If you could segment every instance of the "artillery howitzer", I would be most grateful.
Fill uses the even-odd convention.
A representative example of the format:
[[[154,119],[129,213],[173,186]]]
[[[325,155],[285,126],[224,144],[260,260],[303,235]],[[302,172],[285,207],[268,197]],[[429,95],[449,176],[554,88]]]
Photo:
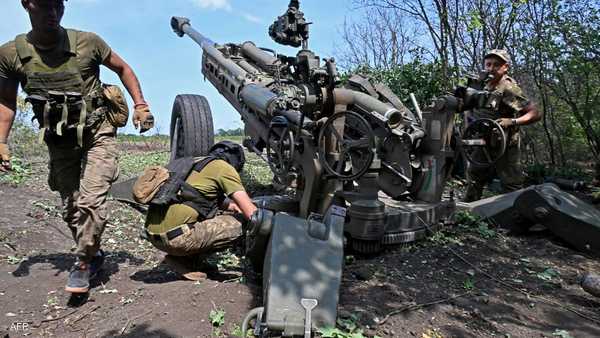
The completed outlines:
[[[255,334],[263,336],[278,332],[284,336],[309,335],[313,326],[334,326],[341,273],[344,240],[353,250],[363,253],[377,253],[382,246],[413,241],[436,229],[450,218],[454,210],[452,197],[442,202],[442,194],[457,153],[457,143],[453,126],[454,113],[458,110],[459,100],[453,95],[440,97],[430,106],[421,111],[413,97],[414,112],[406,108],[400,99],[386,86],[359,75],[351,75],[346,83],[341,83],[334,59],[322,60],[308,48],[308,25],[297,1],[292,0],[286,13],[270,27],[269,33],[277,42],[302,48],[296,56],[281,55],[272,50],[257,47],[253,42],[217,44],[193,29],[188,18],[172,17],[171,25],[177,36],[187,35],[202,47],[202,73],[241,115],[248,138],[243,145],[267,161],[278,183],[291,189],[293,194],[258,198],[260,210],[247,234],[247,255],[258,269],[263,268],[263,297],[265,306],[251,311],[248,318],[257,317]],[[172,157],[205,155],[212,142],[212,121],[207,102],[202,96],[180,95],[175,99],[171,127]]]

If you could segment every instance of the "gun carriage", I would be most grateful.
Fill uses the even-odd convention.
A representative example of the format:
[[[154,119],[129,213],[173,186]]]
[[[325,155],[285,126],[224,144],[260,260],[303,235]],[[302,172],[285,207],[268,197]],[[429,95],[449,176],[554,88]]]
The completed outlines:
[[[452,196],[442,201],[442,195],[459,147],[453,121],[462,101],[452,94],[440,97],[422,111],[412,96],[413,110],[408,109],[388,87],[357,74],[351,75],[346,82],[341,81],[333,57],[322,60],[308,48],[309,26],[299,8],[299,2],[292,0],[285,14],[279,17],[269,29],[270,36],[278,43],[302,48],[295,56],[282,55],[270,49],[257,47],[253,42],[217,44],[194,29],[188,18],[172,17],[171,26],[179,37],[186,35],[202,47],[202,74],[240,114],[247,138],[243,145],[267,161],[278,184],[289,187],[293,194],[258,198],[261,208],[247,235],[247,255],[258,269],[263,269],[264,289],[264,306],[250,312],[248,318],[256,317],[255,335],[264,336],[277,332],[284,336],[309,335],[313,327],[335,325],[338,292],[341,275],[344,242],[357,252],[370,254],[379,252],[383,246],[413,241],[436,229],[451,218],[455,206]],[[171,127],[172,157],[204,155],[212,143],[211,111],[202,96],[180,95],[175,99]],[[485,147],[491,142],[483,137],[482,129],[497,128],[488,124],[470,133],[475,139],[463,142],[470,147]],[[485,158],[491,162],[499,156],[497,152]],[[302,272],[304,277],[295,278],[293,272]]]

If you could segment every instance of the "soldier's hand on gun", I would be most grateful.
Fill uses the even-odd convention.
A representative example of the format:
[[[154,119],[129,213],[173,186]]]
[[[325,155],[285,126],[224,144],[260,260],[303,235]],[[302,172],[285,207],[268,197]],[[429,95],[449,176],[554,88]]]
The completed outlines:
[[[151,112],[147,103],[139,103],[134,106],[133,122],[136,129],[140,129],[140,133],[144,133],[146,131],[150,129],[154,126],[154,118]]]
[[[496,120],[497,123],[504,128],[507,128],[516,125],[514,119],[508,118],[501,118]]]
[[[0,172],[6,172],[11,170],[10,157],[10,153],[8,145],[5,143],[0,143]]]

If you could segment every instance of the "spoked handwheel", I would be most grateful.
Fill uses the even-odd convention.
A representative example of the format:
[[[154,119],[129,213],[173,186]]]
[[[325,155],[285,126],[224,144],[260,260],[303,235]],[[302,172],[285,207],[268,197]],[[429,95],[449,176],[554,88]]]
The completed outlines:
[[[353,180],[361,177],[370,167],[374,157],[374,147],[375,145],[374,134],[369,122],[357,113],[350,111],[336,113],[327,119],[327,120],[320,130],[318,142],[318,153],[320,162],[327,173],[339,179],[346,180]]]
[[[473,165],[481,167],[485,167],[493,165],[505,152],[507,144],[507,137],[502,127],[494,120],[486,118],[482,118],[476,120],[470,124],[464,132],[462,137],[461,146],[463,152],[467,160]]]
[[[279,123],[275,122],[270,125],[268,132],[268,138],[266,146],[268,163],[277,180],[281,183],[286,182],[293,162],[293,158],[295,150],[294,137],[293,132],[285,122]]]

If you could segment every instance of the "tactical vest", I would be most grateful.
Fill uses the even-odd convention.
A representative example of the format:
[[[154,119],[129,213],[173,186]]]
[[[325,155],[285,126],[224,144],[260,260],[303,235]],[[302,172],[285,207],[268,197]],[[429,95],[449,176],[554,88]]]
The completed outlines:
[[[504,118],[516,118],[515,113],[506,109],[503,109],[503,101],[504,91],[498,88],[489,88],[486,85],[481,92],[484,93],[479,99],[478,105],[474,111],[475,115],[479,118],[489,118],[493,119]],[[507,76],[500,81],[513,81]],[[498,86],[502,85],[500,82]]]
[[[26,40],[26,34],[19,35],[15,39],[17,53],[22,65],[26,80],[26,84],[23,89],[28,94],[26,101],[32,104],[34,119],[38,120],[41,129],[40,134],[40,141],[44,138],[46,134],[52,134],[60,136],[76,133],[78,145],[82,146],[83,130],[95,125],[105,117],[106,107],[102,93],[102,89],[100,84],[88,92],[84,92],[84,83],[76,53],[77,41],[77,31],[67,29],[65,37],[69,46],[68,58],[65,62],[55,67],[48,66],[43,60],[34,46]]]
[[[225,198],[224,193],[220,191],[216,199],[208,199],[195,188],[185,181],[193,170],[200,172],[204,167],[214,160],[220,159],[218,157],[208,156],[199,161],[195,158],[191,157],[185,157],[176,159],[170,162],[167,166],[169,173],[169,177],[165,183],[160,188],[150,203],[159,206],[167,206],[178,203],[186,205],[196,210],[199,216],[197,221],[201,221],[212,218],[215,216],[219,206]]]

